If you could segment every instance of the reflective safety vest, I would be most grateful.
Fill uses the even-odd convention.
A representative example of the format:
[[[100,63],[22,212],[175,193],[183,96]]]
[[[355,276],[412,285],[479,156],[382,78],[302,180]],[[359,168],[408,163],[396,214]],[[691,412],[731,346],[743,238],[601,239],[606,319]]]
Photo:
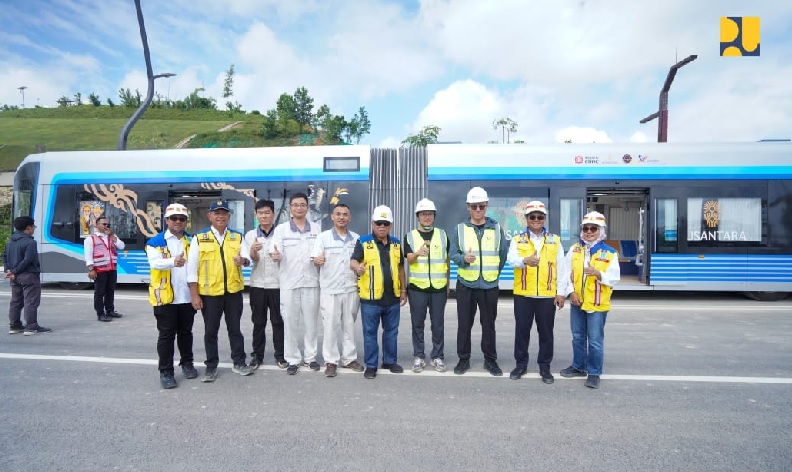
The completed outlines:
[[[499,223],[494,228],[490,227],[484,228],[480,244],[474,227],[461,222],[457,227],[460,249],[465,255],[470,248],[477,259],[472,263],[464,267],[460,266],[457,273],[459,278],[469,282],[475,282],[480,276],[487,282],[493,282],[498,279],[500,266],[499,252],[501,243],[501,233]]]
[[[243,235],[238,232],[229,229],[226,233],[221,246],[215,237],[211,227],[196,233],[196,242],[199,246],[198,277],[198,291],[200,295],[217,296],[227,293],[236,293],[242,291],[244,287],[244,280],[241,267],[234,266],[233,258],[240,252]]]
[[[166,305],[172,303],[174,298],[174,291],[171,284],[171,269],[166,269],[162,270],[150,268],[149,301],[152,306],[157,306]],[[149,240],[148,245],[161,253],[163,259],[167,259],[172,257],[163,233],[158,234]],[[191,237],[187,232],[183,232],[182,242],[184,246],[184,254],[189,253],[189,242]]]
[[[426,289],[430,287],[437,289],[443,288],[447,285],[448,257],[447,249],[448,243],[448,239],[444,230],[436,228],[429,244],[429,252],[428,256],[419,256],[414,262],[409,265],[409,283],[421,289]],[[415,229],[407,234],[407,240],[414,253],[423,245],[425,241],[421,233]]]
[[[359,296],[361,300],[378,300],[382,298],[384,294],[384,278],[381,263],[379,250],[373,236],[370,234],[359,238],[359,240],[363,248],[363,259],[362,263],[366,263],[366,270],[362,276],[358,279],[358,286]],[[401,244],[399,240],[389,236],[389,244],[390,266],[393,283],[393,293],[398,299],[400,296],[400,284],[398,268],[401,261]]]
[[[556,235],[545,232],[543,245],[539,255],[540,261],[537,267],[514,268],[514,283],[513,294],[523,296],[555,297],[557,293],[557,278],[558,274],[557,259],[561,239]],[[529,232],[525,232],[516,237],[516,245],[519,256],[523,258],[537,254]]]
[[[585,268],[585,246],[577,242],[571,249],[572,253],[572,274],[571,278],[574,285],[574,289],[582,301],[581,310],[589,312],[606,312],[610,310],[610,300],[613,289],[609,286],[603,285],[593,276],[587,276],[582,272]],[[593,245],[590,263],[594,268],[601,272],[606,272],[610,264],[616,258],[616,251],[602,242]]]
[[[94,270],[98,273],[108,272],[116,270],[117,266],[117,250],[114,243],[109,240],[109,238],[102,238],[96,234],[92,234],[91,236],[93,244],[93,252]]]

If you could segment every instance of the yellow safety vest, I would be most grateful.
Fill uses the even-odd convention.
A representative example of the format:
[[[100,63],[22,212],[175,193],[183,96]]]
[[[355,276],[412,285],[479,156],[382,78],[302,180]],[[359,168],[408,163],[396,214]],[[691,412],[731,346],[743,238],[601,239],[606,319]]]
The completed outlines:
[[[172,303],[174,299],[174,291],[171,284],[171,269],[162,270],[150,268],[149,301],[152,306],[157,306],[166,305]],[[154,237],[149,241],[148,245],[160,251],[164,259],[170,259],[171,255],[163,232]],[[189,253],[189,235],[184,232],[182,239],[185,254]]]
[[[577,242],[571,249],[573,255],[572,260],[572,279],[575,291],[582,300],[581,310],[589,312],[607,312],[610,308],[610,300],[613,289],[609,286],[603,285],[593,276],[587,276],[583,275],[585,256],[585,247]],[[590,264],[597,270],[605,273],[616,254],[612,248],[603,244],[598,244],[594,246],[595,251],[591,256]],[[585,287],[582,286],[585,277]]]
[[[360,242],[363,248],[363,261],[366,265],[366,270],[362,276],[358,279],[359,296],[361,300],[378,300],[382,298],[384,294],[384,278],[381,263],[379,250],[376,242],[371,235],[367,235],[360,238]],[[401,259],[401,245],[398,239],[390,237],[389,243],[390,266],[393,283],[393,292],[396,297],[400,297],[400,283],[398,270]]]
[[[215,237],[210,227],[196,234],[196,241],[199,246],[198,277],[198,290],[200,295],[217,296],[227,293],[236,293],[242,291],[244,287],[242,268],[234,265],[233,259],[240,251],[242,240],[242,234],[232,230],[228,230],[221,246]]]
[[[431,239],[428,256],[419,256],[414,262],[409,265],[409,283],[421,289],[426,289],[430,287],[437,289],[444,288],[447,284],[448,261],[447,246],[447,235],[442,229],[436,228]],[[415,253],[423,245],[425,241],[419,230],[415,229],[407,234],[407,241]]]
[[[561,239],[551,233],[545,233],[543,245],[539,255],[540,261],[537,267],[514,268],[514,282],[513,295],[524,296],[556,297],[557,293],[557,278],[558,274],[557,259]],[[518,236],[516,242],[517,251],[521,258],[527,257],[537,254],[529,233],[525,232]]]
[[[458,238],[461,251],[466,254],[470,248],[476,256],[476,261],[464,267],[460,266],[457,273],[459,278],[469,282],[475,282],[481,276],[486,282],[493,282],[498,279],[500,267],[500,260],[499,253],[501,241],[499,224],[494,228],[484,228],[480,244],[473,226],[462,223],[457,226]]]

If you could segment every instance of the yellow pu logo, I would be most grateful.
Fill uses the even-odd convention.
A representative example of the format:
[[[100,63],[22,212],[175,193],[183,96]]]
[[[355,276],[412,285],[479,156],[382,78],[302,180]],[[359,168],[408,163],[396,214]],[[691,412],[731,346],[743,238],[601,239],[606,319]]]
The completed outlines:
[[[760,17],[720,17],[720,56],[760,56]]]

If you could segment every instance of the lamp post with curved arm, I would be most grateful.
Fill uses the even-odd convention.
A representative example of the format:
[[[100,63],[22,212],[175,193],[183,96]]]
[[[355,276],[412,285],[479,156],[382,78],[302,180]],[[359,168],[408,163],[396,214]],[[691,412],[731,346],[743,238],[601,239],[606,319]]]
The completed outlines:
[[[153,98],[154,92],[154,81],[158,78],[175,76],[177,74],[171,73],[166,73],[154,75],[151,64],[150,55],[144,23],[140,0],[135,0],[137,15],[143,47],[147,73],[148,83],[146,96],[143,102],[124,126],[119,137],[117,145],[117,150],[126,150],[127,139],[131,129],[150,104]]]
[[[672,83],[678,70],[685,65],[695,60],[698,55],[691,55],[671,66],[659,96],[659,110],[656,112],[640,120],[639,123],[644,124],[658,117],[658,142],[667,142],[668,120],[668,94]]]

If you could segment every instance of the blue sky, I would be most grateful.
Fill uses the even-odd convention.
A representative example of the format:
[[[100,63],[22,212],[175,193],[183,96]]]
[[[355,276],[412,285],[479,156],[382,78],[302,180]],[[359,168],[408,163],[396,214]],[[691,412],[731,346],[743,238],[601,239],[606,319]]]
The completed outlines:
[[[671,89],[669,104],[669,142],[749,141],[792,136],[792,2],[781,0],[746,1],[740,0],[667,0],[660,2],[621,0],[414,0],[332,0],[141,0],[155,73],[172,72],[177,76],[156,81],[158,94],[180,100],[198,87],[222,103],[223,76],[231,63],[235,65],[234,99],[247,111],[272,109],[278,96],[304,85],[318,105],[326,102],[333,112],[351,117],[361,105],[369,111],[372,129],[364,144],[391,146],[428,123],[442,128],[440,140],[484,143],[501,139],[501,132],[492,128],[493,119],[509,116],[520,125],[513,138],[536,144],[561,141],[590,142],[655,141],[657,122],[641,125],[637,121],[657,110],[659,91],[671,64],[693,53],[699,59],[681,69]],[[59,96],[94,93],[117,102],[119,87],[146,90],[145,67],[133,0],[0,0],[0,103],[21,105],[20,86],[25,86],[25,106],[54,106]],[[719,57],[720,16],[759,16],[761,20],[761,57]]]

